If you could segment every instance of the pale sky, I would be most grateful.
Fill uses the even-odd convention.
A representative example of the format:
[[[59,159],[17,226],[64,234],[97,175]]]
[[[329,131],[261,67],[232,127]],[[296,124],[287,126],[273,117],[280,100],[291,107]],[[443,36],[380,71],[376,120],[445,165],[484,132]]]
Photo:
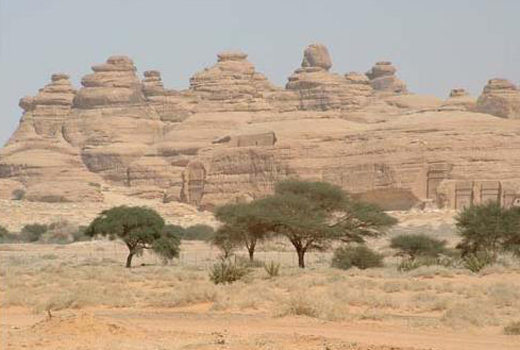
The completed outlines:
[[[494,77],[504,77],[518,84],[520,80],[520,0],[393,0],[362,0],[356,1],[336,0],[211,0],[0,0],[0,144],[4,143],[15,129],[22,114],[17,102],[22,96],[33,95],[49,81],[51,73],[64,72],[70,75],[77,89],[82,76],[89,73],[91,65],[104,62],[109,55],[126,54],[133,58],[140,74],[147,69],[160,69],[166,88],[186,89],[190,77],[197,71],[215,63],[217,51],[239,49],[249,54],[249,60],[274,83],[281,86],[285,84],[288,76],[300,65],[303,50],[308,43],[321,42],[328,46],[333,62],[332,71],[342,73],[353,71],[365,72],[378,60],[391,60],[398,69],[398,74],[412,92],[446,97],[452,87],[463,87],[477,97],[487,80]]]

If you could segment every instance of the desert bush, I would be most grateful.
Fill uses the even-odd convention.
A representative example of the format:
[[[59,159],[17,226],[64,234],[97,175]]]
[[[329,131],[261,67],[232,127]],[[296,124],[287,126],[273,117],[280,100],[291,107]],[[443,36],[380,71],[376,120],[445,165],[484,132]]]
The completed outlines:
[[[25,196],[25,191],[22,189],[17,189],[12,192],[12,199],[15,200],[23,200]]]
[[[243,278],[250,272],[249,268],[240,264],[233,262],[228,259],[222,259],[222,260],[214,264],[210,270],[209,277],[212,282],[216,284],[230,284]]]
[[[470,326],[475,326],[480,327],[488,325],[495,325],[497,322],[496,316],[494,310],[490,307],[481,303],[469,303],[458,303],[447,309],[441,318],[441,321],[448,326],[455,328],[464,328]]]
[[[341,247],[335,250],[332,260],[332,267],[346,270],[352,267],[356,267],[360,269],[364,269],[383,266],[383,256],[363,245],[359,245],[357,246],[351,246]]]
[[[1,226],[0,227],[0,243],[10,243],[15,242],[17,241],[19,237],[16,235],[9,232],[5,227]]]
[[[214,229],[210,226],[202,224],[197,224],[184,229],[181,238],[184,240],[199,240],[206,241],[210,239],[214,233]]]
[[[46,243],[69,243],[73,241],[75,232],[78,230],[78,225],[73,224],[66,220],[59,220],[48,225],[46,232],[39,239]]]
[[[276,277],[279,275],[280,267],[280,263],[276,263],[273,261],[268,262],[270,263],[265,263],[264,266],[265,271],[267,272],[270,278]]]
[[[406,257],[414,261],[418,257],[437,257],[442,254],[446,254],[446,249],[445,245],[448,242],[429,237],[423,234],[404,234],[391,238],[390,247],[397,250],[398,255]]]
[[[520,335],[520,321],[515,321],[517,322],[512,322],[505,326],[504,329],[504,334],[509,335]]]
[[[461,250],[463,256],[471,254],[475,255],[480,254],[486,255],[494,261],[500,252],[505,251],[512,251],[518,254],[520,243],[520,208],[516,207],[508,208],[503,208],[498,202],[490,202],[485,204],[473,206],[464,209],[456,218],[456,225],[462,240],[457,247]]]
[[[44,233],[48,231],[48,226],[44,224],[39,224],[35,223],[33,224],[29,224],[24,226],[21,231],[20,237],[23,242],[35,242],[39,240]]]
[[[87,227],[88,226],[80,225],[72,234],[72,238],[74,242],[86,241],[91,240],[91,237],[90,237],[85,234]]]
[[[494,259],[491,255],[484,251],[478,251],[474,253],[466,254],[463,258],[463,266],[469,270],[475,273],[479,272],[485,267],[493,263]]]

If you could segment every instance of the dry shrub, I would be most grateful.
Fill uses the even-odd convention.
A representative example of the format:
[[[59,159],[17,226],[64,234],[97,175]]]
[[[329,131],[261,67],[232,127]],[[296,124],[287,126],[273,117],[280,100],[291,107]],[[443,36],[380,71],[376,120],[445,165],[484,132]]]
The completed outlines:
[[[345,304],[336,303],[322,295],[311,295],[302,292],[293,295],[283,301],[276,316],[286,316],[288,315],[303,316],[328,320],[341,320],[349,317]]]
[[[515,321],[517,322],[512,322],[505,326],[504,329],[504,334],[509,335],[520,335],[520,321]]]
[[[147,293],[146,297],[147,301],[146,305],[153,307],[177,307],[209,302],[214,302],[217,298],[218,292],[215,286],[207,282],[194,282],[196,283],[184,284],[180,284],[169,290],[169,291],[157,293]]]
[[[476,301],[471,303],[465,302],[456,304],[449,308],[444,314],[440,320],[446,325],[453,328],[466,328],[472,326],[477,327],[481,327],[489,325],[496,325],[497,321],[495,313],[492,307],[488,306],[485,302],[479,301],[481,302]]]
[[[487,294],[493,304],[499,307],[512,306],[517,305],[520,301],[520,291],[518,287],[510,283],[498,283],[488,287]]]

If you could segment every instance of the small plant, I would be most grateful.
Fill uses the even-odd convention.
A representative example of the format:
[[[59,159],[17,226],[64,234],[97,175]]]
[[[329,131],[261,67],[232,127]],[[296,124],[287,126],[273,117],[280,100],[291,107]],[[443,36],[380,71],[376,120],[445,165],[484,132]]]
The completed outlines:
[[[488,253],[480,251],[480,252],[473,253],[465,255],[463,259],[463,266],[473,272],[476,273],[480,271],[485,267],[493,263],[493,259]]]
[[[5,227],[1,226],[0,227],[0,243],[10,243],[15,242],[17,241],[19,237],[16,235],[9,232]]]
[[[246,267],[231,261],[228,259],[222,259],[222,260],[214,264],[210,270],[209,277],[212,282],[216,284],[230,284],[245,277],[250,271],[249,268]]]
[[[12,193],[12,199],[15,200],[23,200],[25,196],[25,191],[22,189],[15,189]]]
[[[504,334],[509,335],[520,335],[520,321],[515,321],[517,322],[512,322],[508,324],[508,325],[504,327]]]
[[[346,270],[352,267],[356,267],[360,269],[364,269],[378,267],[383,267],[383,256],[380,254],[363,245],[359,245],[357,246],[351,246],[341,247],[335,250],[331,265],[333,267]]]
[[[279,275],[280,269],[280,263],[276,263],[273,261],[268,262],[270,263],[265,263],[264,266],[265,271],[267,272],[270,278],[276,277]]]
[[[47,232],[48,228],[48,226],[44,224],[40,224],[34,223],[36,224],[29,224],[24,226],[21,231],[21,240],[24,242],[35,242],[39,240],[43,234]]]
[[[434,238],[429,237],[423,234],[402,234],[391,239],[390,247],[397,250],[397,255],[407,257],[412,260],[414,260],[418,257],[433,257],[435,258],[442,254],[446,254],[446,241],[442,241]]]

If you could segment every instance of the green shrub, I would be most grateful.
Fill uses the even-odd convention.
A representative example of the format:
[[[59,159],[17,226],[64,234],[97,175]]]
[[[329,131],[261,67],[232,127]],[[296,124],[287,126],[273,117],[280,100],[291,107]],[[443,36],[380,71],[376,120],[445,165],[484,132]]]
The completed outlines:
[[[402,234],[391,239],[390,247],[397,250],[399,255],[408,257],[413,260],[420,256],[425,257],[436,257],[447,252],[445,245],[448,242],[429,237],[423,234]]]
[[[508,325],[504,327],[504,334],[509,335],[520,335],[520,321],[515,321],[517,322],[512,322],[508,324]]]
[[[198,224],[189,227],[185,229],[183,229],[182,239],[187,240],[201,240],[206,241],[210,239],[213,235],[214,233],[214,229],[210,226],[202,224]]]
[[[80,225],[72,234],[72,238],[74,242],[87,241],[93,239],[85,234],[87,227],[88,226]]]
[[[209,273],[209,277],[212,282],[216,284],[229,284],[241,279],[247,275],[251,270],[247,267],[228,260],[223,259],[212,266]]]
[[[412,260],[410,257],[404,257],[398,266],[398,271],[410,271],[418,268],[422,266],[433,266],[435,265],[447,267],[447,268],[452,267],[459,267],[459,259],[455,259],[451,257],[447,256],[432,257],[428,256],[421,256]]]
[[[26,225],[22,228],[20,237],[23,242],[35,242],[39,240],[43,234],[47,232],[48,228],[48,226],[44,224],[40,224],[34,223],[36,224],[30,224]]]
[[[0,227],[0,243],[12,243],[18,241],[18,236],[9,232],[5,227],[1,226]]]
[[[332,260],[332,267],[346,270],[352,267],[356,267],[360,269],[364,269],[383,266],[383,256],[363,245],[356,246],[351,246],[341,247],[335,250]]]
[[[15,200],[23,200],[25,196],[25,191],[22,189],[17,189],[12,192],[12,199]]]
[[[463,259],[463,266],[473,272],[476,273],[480,271],[485,267],[495,262],[492,256],[486,252],[481,251],[479,252],[473,253],[465,255]]]
[[[264,266],[265,271],[267,272],[270,278],[276,277],[279,275],[280,267],[280,263],[276,263],[273,261],[268,262],[270,263],[265,263]]]

